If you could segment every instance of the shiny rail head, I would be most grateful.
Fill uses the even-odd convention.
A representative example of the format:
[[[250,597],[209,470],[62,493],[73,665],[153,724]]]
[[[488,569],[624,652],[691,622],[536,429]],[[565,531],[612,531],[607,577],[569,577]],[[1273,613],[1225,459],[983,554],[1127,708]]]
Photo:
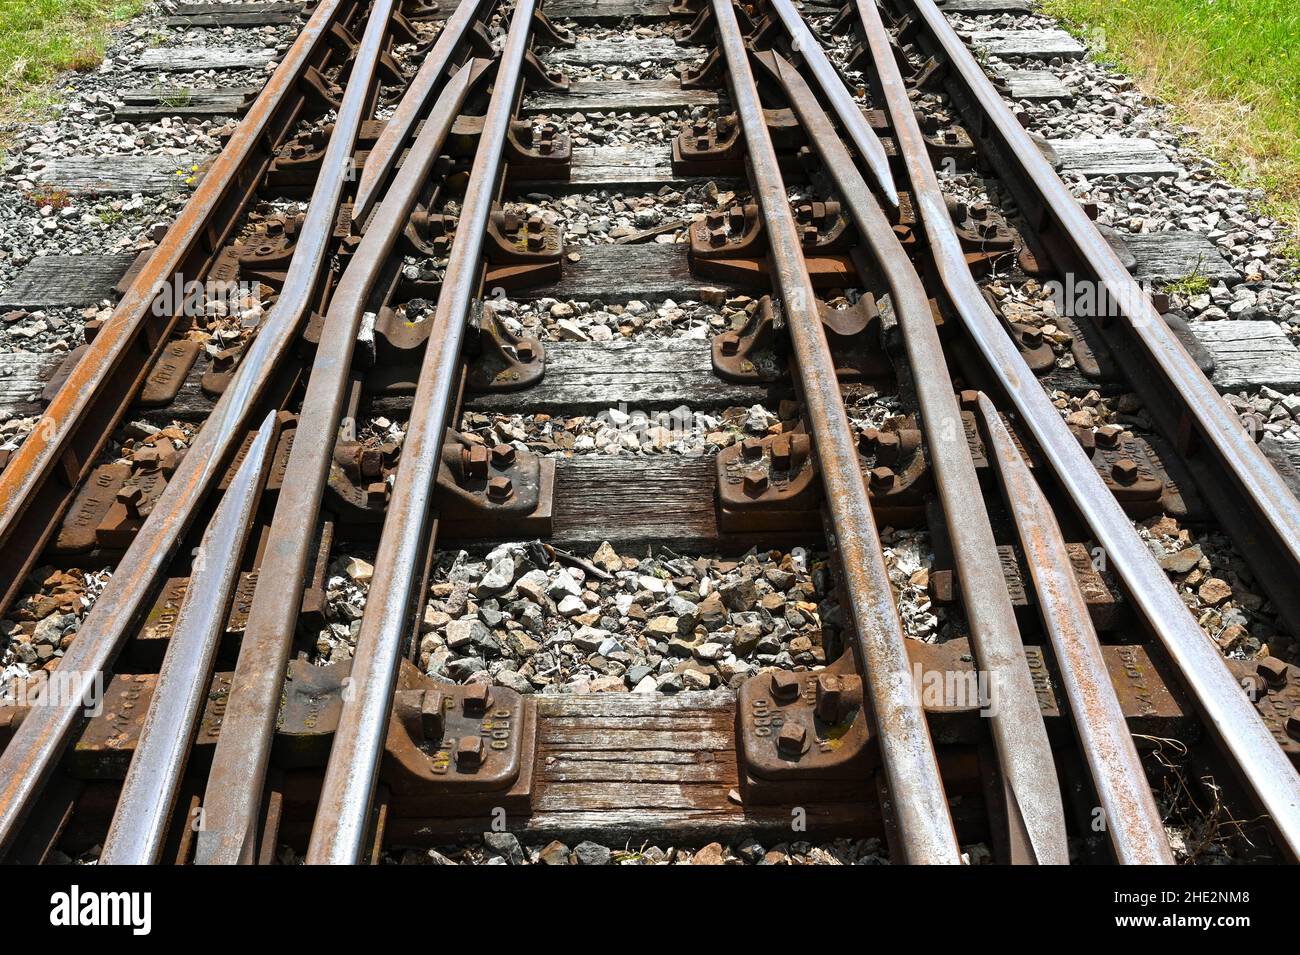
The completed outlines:
[[[921,280],[822,108],[799,73],[775,53],[759,53],[754,59],[770,70],[785,91],[887,281],[911,366],[930,372],[916,380],[916,400],[938,479],[938,490],[953,550],[964,571],[959,577],[974,651],[990,678],[1000,703],[991,717],[998,762],[1006,786],[1014,844],[1012,858],[1064,864],[1068,856],[1063,804],[1051,749],[1021,643],[1019,629],[1002,574],[995,559],[996,545],[982,500],[978,479],[966,445],[945,440],[946,435],[963,432],[959,408],[948,383],[947,364]]]
[[[1071,717],[1092,778],[1115,859],[1122,864],[1174,864],[1174,858],[1151,789],[1111,679],[1063,537],[1051,507],[992,402],[981,392],[976,403],[998,473],[1001,491],[1016,528],[1038,599],[1039,614],[1048,633],[1070,705]]]
[[[802,56],[853,143],[870,169],[877,184],[892,207],[899,207],[899,197],[883,144],[867,123],[839,73],[826,55],[820,43],[790,0],[768,0],[768,4],[775,12],[791,38],[795,51]]]
[[[205,827],[196,839],[196,861],[205,864],[233,864],[251,862],[258,841],[258,824],[283,678],[296,626],[309,549],[304,528],[316,527],[330,457],[342,412],[362,303],[372,281],[384,240],[371,230],[364,237],[335,288],[302,403],[297,435],[284,470],[285,492],[278,496],[269,534],[262,549],[262,563],[277,567],[283,579],[292,582],[274,592],[262,584],[255,591],[204,796]],[[395,0],[376,0],[369,13],[345,96],[368,101],[377,78],[378,63]]]
[[[275,412],[265,418],[213,516],[195,552],[189,580],[135,752],[127,772],[100,859],[101,864],[152,864],[158,861],[171,824],[171,817],[207,688],[220,636],[224,632],[229,603],[239,576],[240,562],[271,461],[272,441],[277,432]]]
[[[768,229],[771,271],[785,307],[796,358],[795,370],[814,440],[836,543],[870,699],[881,733],[881,747],[904,855],[912,863],[957,864],[961,858],[924,713],[910,687],[909,665],[901,626],[888,582],[880,544],[824,332],[814,305],[815,299],[745,46],[731,0],[712,0],[718,39],[728,71],[733,102],[745,133],[749,174]]]
[[[173,226],[103,330],[45,413],[46,426],[37,430],[0,475],[0,544],[6,539],[41,487],[96,393],[127,348],[159,282],[172,274],[189,242],[195,241],[245,158],[252,153],[279,106],[324,42],[325,33],[344,7],[344,0],[322,0]],[[0,855],[11,847],[31,801],[37,797],[62,754],[78,718],[78,707],[40,707],[26,718],[0,756]],[[64,655],[61,666],[90,678],[103,671],[118,648],[124,628],[114,622],[130,616],[126,600],[115,610],[111,592],[122,571],[121,565],[82,626],[79,636]],[[131,549],[145,562],[160,562],[165,548],[160,542],[137,538]],[[99,636],[89,629],[92,619],[103,620],[111,635]],[[141,592],[147,582],[132,577],[132,599],[143,600]],[[203,459],[190,448],[196,470]]]
[[[1111,565],[1147,624],[1164,646],[1195,699],[1201,715],[1269,817],[1279,843],[1292,859],[1300,859],[1300,775],[1283,753],[1229,671],[1215,646],[1209,642],[1093,467],[982,298],[961,255],[931,167],[908,152],[906,156],[919,211],[931,232],[931,243],[943,253],[935,257],[944,284],[968,333],[1018,410],[1055,473],[1109,557]],[[1095,235],[1095,229],[1017,123],[974,58],[931,0],[900,0],[914,9],[966,82],[989,119],[1023,144],[1024,161],[1040,171],[1046,202],[1058,202],[1071,222],[1081,217],[1080,227]],[[1281,485],[1275,471],[1265,460],[1262,466],[1248,468],[1244,485],[1270,519],[1298,529],[1282,536],[1294,547],[1300,547],[1300,520],[1290,516],[1296,502],[1286,489],[1271,495],[1259,489]],[[1190,410],[1222,417],[1225,407],[1212,388],[1203,402],[1195,402]],[[865,24],[880,17],[872,4],[854,0]],[[916,125],[910,109],[894,117],[903,128]],[[1147,330],[1163,335],[1164,322],[1153,321]],[[1251,443],[1246,457],[1259,461],[1259,450]],[[1231,427],[1237,441],[1245,434],[1233,420]],[[1098,252],[1104,261],[1114,252]],[[1289,513],[1281,522],[1281,509]]]
[[[484,235],[504,163],[504,145],[533,25],[534,0],[516,1],[461,211],[460,221],[448,260],[408,424],[402,459],[392,491],[375,561],[376,569],[356,645],[351,678],[356,691],[345,700],[330,755],[307,854],[308,864],[354,864],[362,860],[370,827],[371,813],[403,641],[410,628],[409,613],[424,552],[433,542],[424,539],[430,525],[431,501],[428,492],[440,463],[450,401],[461,363],[461,345],[480,268]]]
[[[470,24],[478,19],[487,0],[463,0],[445,22],[432,50],[427,54],[369,153],[361,171],[354,202],[353,215],[357,222],[364,223],[382,195],[382,186],[390,174],[401,150],[433,97],[438,81],[447,74],[449,65],[464,41]]]

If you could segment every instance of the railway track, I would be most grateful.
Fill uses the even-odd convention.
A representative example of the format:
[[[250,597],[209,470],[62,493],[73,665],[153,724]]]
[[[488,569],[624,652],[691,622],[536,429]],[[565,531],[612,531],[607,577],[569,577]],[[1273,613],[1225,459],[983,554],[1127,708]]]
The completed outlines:
[[[978,844],[997,862],[1171,864],[1180,826],[1245,862],[1293,861],[1300,850],[1300,673],[1290,657],[1224,655],[1220,614],[1192,613],[1186,588],[1212,578],[1190,535],[1214,534],[1245,563],[1280,633],[1300,633],[1300,503],[1205,375],[1205,359],[1058,178],[1059,155],[1029,134],[935,0],[820,2],[497,0],[319,0],[173,224],[126,281],[111,318],[92,327],[31,432],[0,469],[0,616],[35,664],[0,703],[0,851],[8,861],[227,864],[373,862],[490,833],[543,842],[878,837],[894,862],[958,864]],[[1031,320],[992,284],[1089,291]],[[194,335],[253,299],[262,304],[217,349]],[[1124,394],[1129,414],[1084,422],[1065,412]],[[607,63],[623,63],[636,79],[602,82]],[[82,567],[108,567],[82,601]]]

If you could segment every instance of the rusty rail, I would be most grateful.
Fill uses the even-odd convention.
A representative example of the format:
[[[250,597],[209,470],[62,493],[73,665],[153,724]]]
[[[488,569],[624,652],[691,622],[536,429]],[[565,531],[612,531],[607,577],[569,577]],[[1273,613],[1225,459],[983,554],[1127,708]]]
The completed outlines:
[[[759,199],[770,243],[769,268],[786,310],[803,401],[807,411],[832,523],[826,533],[833,539],[842,564],[842,576],[865,683],[875,717],[888,786],[894,801],[903,855],[911,863],[958,863],[960,856],[925,716],[913,683],[911,668],[858,458],[786,194],[731,0],[711,0],[719,40],[728,68],[733,101],[743,126],[755,194]]]
[[[1107,554],[1108,561],[1151,631],[1160,639],[1190,691],[1205,722],[1270,818],[1280,842],[1291,856],[1300,858],[1300,776],[1277,744],[1218,653],[1198,625],[1073,436],[983,298],[965,260],[878,10],[870,0],[854,0],[869,47],[938,276],[963,326],[1030,431],[1056,477]],[[977,64],[929,0],[910,0],[934,35],[943,36],[942,49],[977,98],[982,113],[1015,144],[1020,161],[1036,170],[1040,180],[1056,182],[1043,198],[1072,229],[1086,230],[1103,250],[1092,250],[1113,260],[1113,254],[1010,113]],[[1300,523],[1292,516],[1294,501],[1261,456],[1257,463],[1272,473],[1271,479],[1253,467],[1248,482],[1274,486],[1282,526],[1296,527],[1291,545],[1300,547]],[[1223,403],[1211,387],[1198,409],[1219,421]],[[1168,333],[1154,314],[1142,326],[1162,341]],[[1117,261],[1112,262],[1124,278],[1112,277],[1118,287],[1132,282]],[[1181,353],[1185,362],[1192,361],[1170,335],[1168,347]],[[1194,395],[1208,387],[1203,378]]]
[[[269,464],[276,430],[274,412],[268,414],[215,512],[195,554],[190,579],[158,677],[158,683],[118,800],[116,810],[99,859],[101,864],[156,864],[172,821],[171,816],[205,698],[220,638],[225,629],[230,601],[238,578],[240,561]]]
[[[233,377],[78,632],[61,663],[64,672],[75,674],[87,685],[110,666],[180,542],[197,516],[199,506],[243,437],[248,417],[266,394],[280,361],[294,340],[322,273],[330,232],[344,186],[345,165],[350,158],[379,55],[378,40],[363,45],[336,118],[335,129],[280,296]],[[269,118],[291,84],[283,77],[272,94],[269,87],[197,192],[174,228],[182,233],[159,249],[77,369],[87,371],[85,383],[69,393],[74,378],[61,390],[54,406],[67,430],[73,428],[87,409],[91,394],[105,379],[95,372],[97,363],[108,359],[94,349],[102,340],[113,355],[130,347],[131,323],[141,321],[153,294],[145,301],[146,282],[165,281],[193,243],[230,185],[221,179],[239,176],[241,158],[265,132]],[[62,705],[41,706],[28,718],[0,756],[0,853],[9,845],[29,799],[39,790],[77,722],[75,698]],[[0,488],[22,477],[31,487],[40,477],[42,455],[56,446],[49,442],[23,447],[0,477]],[[315,41],[300,50],[307,37],[318,38],[341,0],[322,4],[280,68],[296,78]],[[21,502],[18,497],[6,499],[0,526],[11,526]],[[168,269],[152,271],[155,261]]]
[[[1115,307],[1111,313],[1094,317],[1114,356],[1159,428],[1180,450],[1222,527],[1233,539],[1293,633],[1300,630],[1300,522],[1300,503],[1208,380],[1035,145],[932,0],[904,0],[924,24],[938,51],[947,61],[949,82],[962,93],[954,101],[995,148],[991,154],[1004,171],[1004,180],[1062,273],[1073,272],[1102,286]]]
[[[255,854],[258,816],[285,668],[290,651],[311,554],[307,530],[317,528],[321,502],[351,373],[352,357],[366,302],[405,223],[410,210],[473,83],[485,71],[485,61],[472,60],[450,78],[342,276],[327,311],[277,505],[263,553],[263,564],[277,569],[255,592],[204,799],[206,827],[197,840],[196,861],[203,863],[249,863]]]
[[[1070,706],[1071,716],[1103,810],[1105,829],[1118,861],[1124,864],[1175,864],[1161,818],[1100,649],[1100,645],[1062,535],[1047,498],[1037,484],[991,401],[981,393],[977,402],[992,458],[998,471],[1003,499],[1016,527],[1044,622]]]
[[[353,205],[353,219],[364,224],[375,204],[382,197],[382,190],[427,103],[458,51],[469,27],[488,0],[463,0],[444,24],[437,40],[412,78],[402,98],[385,123],[383,130],[368,154],[360,175]]]
[[[978,666],[988,673],[991,690],[989,716],[1002,776],[1007,785],[1008,821],[1014,862],[1068,863],[1064,811],[1054,760],[996,547],[945,358],[924,286],[885,216],[808,85],[788,61],[774,53],[757,54],[757,60],[770,63],[808,137],[813,144],[888,285],[911,368],[919,370],[913,377],[918,409],[954,554],[960,571],[957,575]]]
[[[425,555],[432,542],[430,532],[433,493],[452,401],[461,372],[461,346],[480,279],[484,238],[503,163],[503,153],[533,21],[534,0],[517,0],[497,73],[423,359],[399,467],[384,522],[371,585],[355,649],[351,678],[353,691],[344,702],[331,752],[306,860],[312,864],[354,864],[362,858],[404,640],[409,629]]]
[[[842,126],[860,155],[870,168],[877,183],[894,208],[900,203],[884,146],[865,120],[861,109],[849,93],[842,79],[790,0],[767,0],[768,5],[774,10],[790,37],[793,50],[800,55],[839,118]]]
[[[150,313],[161,290],[176,277],[195,254],[213,254],[233,226],[229,204],[241,207],[260,179],[260,172],[247,168],[258,159],[269,163],[268,137],[281,118],[281,109],[316,54],[322,49],[331,24],[337,19],[345,0],[322,0],[228,143],[213,163],[180,214],[45,411],[39,423],[0,473],[0,609],[8,606],[43,547],[79,483],[105,445],[149,365],[149,360],[167,341],[166,329],[158,330]],[[0,816],[0,845],[4,844],[5,820]]]

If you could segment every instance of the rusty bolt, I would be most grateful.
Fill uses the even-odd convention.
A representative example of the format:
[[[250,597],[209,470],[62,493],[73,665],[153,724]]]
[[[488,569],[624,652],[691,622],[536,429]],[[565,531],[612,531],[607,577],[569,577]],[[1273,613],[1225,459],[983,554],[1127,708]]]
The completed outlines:
[[[986,219],[989,213],[989,209],[987,205],[983,203],[974,204],[970,209],[970,217],[978,222]]]
[[[421,728],[424,740],[429,741],[439,740],[442,735],[444,726],[443,713],[443,698],[442,693],[436,690],[426,690],[421,699]]]
[[[752,460],[760,458],[763,452],[763,446],[761,441],[756,438],[747,438],[742,441],[742,453],[745,458]]]
[[[531,342],[522,341],[515,344],[515,349],[516,357],[522,362],[527,363],[533,361],[536,356],[535,349]]]
[[[1043,337],[1041,329],[1031,326],[1025,326],[1020,331],[1020,338],[1022,343],[1029,348],[1036,348],[1042,345],[1043,341]]]
[[[235,348],[228,348],[217,352],[212,359],[212,363],[213,371],[220,373],[231,371],[234,367],[239,354],[239,350]]]
[[[772,466],[779,470],[785,471],[790,469],[792,458],[792,444],[789,436],[781,435],[772,442]]]
[[[881,434],[876,428],[866,428],[860,433],[858,444],[860,452],[867,455],[875,454]]]
[[[738,353],[740,345],[740,339],[739,335],[733,332],[720,336],[720,346],[722,354],[727,355],[734,355]]]
[[[135,484],[121,488],[117,493],[116,497],[117,501],[123,504],[131,517],[139,517],[145,498],[144,490]]]
[[[141,470],[149,471],[156,470],[162,466],[162,455],[157,447],[150,445],[136,450],[132,455],[132,462]]]
[[[1293,739],[1300,740],[1300,707],[1296,707],[1289,715],[1287,719],[1285,728],[1288,735]]]
[[[382,506],[386,503],[388,491],[388,484],[383,480],[369,483],[366,487],[366,497],[367,505],[374,507]]]
[[[463,700],[463,710],[466,716],[480,716],[485,713],[490,701],[490,694],[489,687],[483,683],[471,683],[466,685]]]
[[[710,230],[709,239],[710,245],[717,247],[725,244],[727,240],[727,234],[720,228]]]
[[[382,474],[383,464],[383,453],[379,448],[362,446],[357,450],[357,461],[358,473],[364,478],[376,478]]]
[[[506,468],[513,464],[516,458],[516,451],[514,447],[508,444],[501,443],[494,446],[491,452],[491,460],[493,465],[499,468]]]
[[[895,463],[901,458],[902,444],[900,435],[893,432],[880,432],[875,443],[875,451],[877,459],[881,464]]]
[[[801,723],[790,721],[782,725],[777,741],[778,752],[789,758],[796,758],[802,754],[806,742],[807,732]]]
[[[1257,665],[1257,673],[1270,687],[1277,688],[1284,687],[1287,681],[1288,666],[1285,662],[1275,657],[1270,656],[1259,661]]]
[[[872,488],[882,490],[887,490],[893,487],[896,480],[896,476],[892,469],[887,467],[878,467],[871,470],[870,475],[870,484]]]
[[[1130,458],[1123,458],[1114,462],[1111,471],[1112,478],[1118,483],[1127,485],[1135,482],[1138,478],[1138,464]]]
[[[754,469],[746,472],[744,476],[744,489],[746,493],[753,494],[759,494],[766,490],[768,483],[768,476],[766,472],[760,469]]]
[[[489,498],[494,501],[503,502],[509,500],[513,495],[513,486],[510,478],[498,476],[490,479],[488,483],[487,492]]]
[[[462,463],[465,475],[471,478],[486,478],[488,474],[489,453],[486,447],[478,444],[466,446],[462,451]]]
[[[796,675],[787,671],[778,670],[771,673],[769,690],[775,701],[788,702],[798,698],[801,688],[801,682]]]
[[[1123,429],[1119,427],[1111,425],[1100,428],[1095,432],[1095,438],[1096,444],[1103,447],[1112,448],[1118,446]]]
[[[483,743],[480,736],[462,736],[456,743],[455,760],[458,767],[465,770],[475,770],[481,765],[484,756]]]
[[[828,723],[835,723],[839,721],[844,698],[843,687],[843,682],[839,676],[833,673],[821,672],[817,678],[815,711],[818,718]]]
[[[959,392],[958,399],[962,408],[968,410],[975,410],[979,404],[979,391],[971,389],[967,389]]]

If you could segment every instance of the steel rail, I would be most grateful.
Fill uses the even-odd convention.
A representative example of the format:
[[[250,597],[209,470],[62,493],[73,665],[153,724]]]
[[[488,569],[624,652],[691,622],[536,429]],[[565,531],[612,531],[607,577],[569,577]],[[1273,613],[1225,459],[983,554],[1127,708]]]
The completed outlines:
[[[203,498],[222,475],[227,461],[244,437],[248,417],[265,395],[281,360],[295,340],[324,266],[331,231],[345,184],[345,172],[366,107],[381,48],[381,20],[363,36],[349,84],[336,115],[335,126],[281,293],[225,390],[126,551],[61,661],[63,672],[76,674],[88,685],[111,664],[197,514]],[[29,800],[39,790],[77,722],[78,706],[72,698],[65,704],[36,707],[0,755],[0,853],[7,848]],[[260,134],[266,124],[260,121],[249,128]],[[228,175],[237,165],[208,174]],[[77,367],[86,367],[92,360],[90,353]],[[317,14],[339,1],[318,8]]]
[[[257,510],[256,506],[270,462],[276,415],[272,411],[266,418],[225,493],[195,553],[190,578],[158,676],[156,689],[150,703],[99,859],[100,864],[157,864],[167,836],[176,798],[211,679],[213,664],[228,617],[228,607],[239,575],[240,559]]]
[[[1203,632],[1107,487],[983,298],[966,261],[878,11],[871,0],[855,0],[871,53],[936,271],[964,329],[1012,403],[1085,523],[1105,550],[1108,562],[1146,623],[1170,655],[1206,723],[1271,821],[1281,846],[1294,858],[1300,858],[1300,776],[1282,751],[1213,645]],[[978,73],[978,66],[957,40],[951,50],[951,65],[959,66],[963,56]],[[934,10],[927,0],[913,0],[925,10]]]
[[[197,837],[196,862],[214,864],[249,863],[254,858],[258,817],[284,676],[309,568],[309,535],[316,525],[351,374],[352,357],[366,302],[475,79],[482,73],[486,61],[472,60],[450,78],[339,281],[327,312],[261,563],[276,573],[264,576],[255,591],[204,798],[205,828]]]
[[[911,666],[883,558],[882,549],[860,470],[859,461],[780,171],[766,125],[743,39],[730,0],[711,0],[718,37],[730,74],[733,103],[743,126],[751,173],[770,243],[769,266],[773,282],[783,300],[796,361],[796,372],[813,437],[815,452],[833,524],[825,530],[841,557],[842,579],[866,688],[873,711],[888,786],[894,800],[903,857],[910,863],[960,863],[960,854],[926,720],[911,673]]]
[[[454,390],[461,376],[461,349],[472,301],[478,290],[485,234],[504,160],[504,148],[532,27],[534,0],[517,0],[471,171],[423,359],[400,462],[389,501],[350,674],[352,693],[345,699],[335,733],[306,859],[309,864],[356,864],[363,856],[404,640],[408,633],[429,540],[434,488]]]
[[[841,76],[827,57],[820,44],[790,0],[766,0],[767,4],[774,10],[790,37],[793,50],[801,56],[822,91],[833,106],[842,126],[860,155],[869,166],[878,184],[894,208],[899,204],[898,194],[884,146],[865,120],[861,109],[849,93]]]
[[[425,57],[393,112],[386,121],[382,132],[368,153],[360,175],[353,205],[353,220],[363,224],[381,195],[381,187],[387,180],[425,107],[460,46],[471,23],[488,0],[462,0],[445,23],[433,47]]]
[[[1011,516],[1028,565],[1040,615],[1046,628],[1070,707],[1071,717],[1104,814],[1105,829],[1118,861],[1123,864],[1175,864],[1158,810],[1107,668],[1077,577],[1050,503],[1032,475],[991,401],[981,393],[977,399],[990,453],[999,474],[1002,497]]]
[[[967,115],[977,117],[981,134],[997,145],[995,161],[1014,171],[1003,178],[1067,279],[1072,268],[1084,279],[1096,282],[1110,307],[1095,319],[1115,358],[1164,435],[1185,449],[1184,458],[1221,526],[1232,537],[1293,634],[1300,629],[1300,503],[1149,301],[1146,295],[1015,118],[975,60],[931,0],[909,0],[948,62],[950,80],[960,83],[963,95],[955,99]]]
[[[775,53],[757,54],[757,60],[771,63],[792,107],[886,281],[910,365],[927,449],[958,570],[957,576],[977,664],[989,677],[988,716],[1007,793],[1009,826],[1012,836],[1011,860],[1019,863],[1068,864],[1069,857],[1062,797],[1051,748],[992,531],[926,290],[886,217],[809,86],[789,62]]]
[[[344,0],[322,0],[245,116],[143,268],[46,409],[37,426],[0,473],[0,550],[23,562],[0,580],[0,609],[7,605],[53,528],[29,527],[30,515],[47,510],[42,503],[63,511],[79,479],[94,461],[126,407],[114,410],[108,419],[93,406],[106,389],[116,384],[128,360],[139,360],[141,341],[155,300],[197,250],[214,246],[221,230],[212,226],[229,197],[250,187],[240,174],[246,164],[264,145],[280,107],[323,44]],[[87,429],[95,434],[93,447],[78,447],[77,436]],[[4,844],[4,823],[0,817],[0,845]]]

